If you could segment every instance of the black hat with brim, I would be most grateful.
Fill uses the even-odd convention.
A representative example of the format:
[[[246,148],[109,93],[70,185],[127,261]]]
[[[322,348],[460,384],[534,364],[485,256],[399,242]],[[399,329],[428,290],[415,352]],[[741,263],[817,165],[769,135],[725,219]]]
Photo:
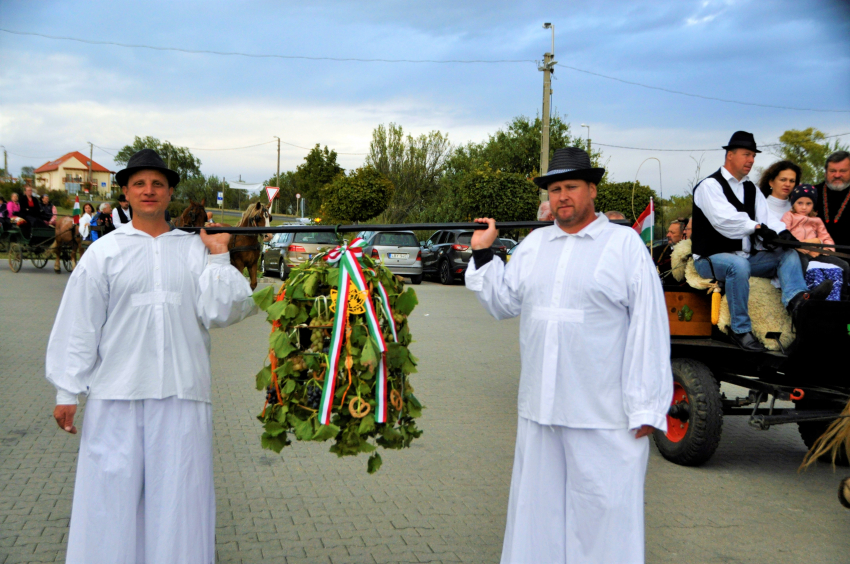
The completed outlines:
[[[739,148],[750,150],[756,153],[762,153],[758,149],[752,133],[741,131],[737,131],[732,136],[727,146],[721,147],[728,151]]]
[[[547,173],[533,179],[534,183],[545,189],[553,182],[578,179],[598,185],[605,173],[605,168],[592,167],[590,159],[586,151],[573,147],[567,147],[555,151]]]
[[[168,168],[165,163],[157,153],[151,149],[142,149],[130,157],[126,168],[116,173],[115,178],[121,188],[127,186],[130,176],[134,173],[143,170],[155,170],[163,173],[166,177],[171,188],[173,188],[180,182],[180,174]]]

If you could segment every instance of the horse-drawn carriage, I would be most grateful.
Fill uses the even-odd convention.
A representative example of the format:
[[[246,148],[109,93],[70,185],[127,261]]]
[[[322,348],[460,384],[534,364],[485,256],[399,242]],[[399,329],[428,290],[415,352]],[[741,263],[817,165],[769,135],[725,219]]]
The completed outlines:
[[[723,323],[712,318],[711,297],[704,288],[696,289],[692,285],[664,286],[671,333],[671,358],[674,381],[674,397],[667,417],[668,432],[656,431],[654,438],[662,456],[676,464],[693,466],[699,465],[710,459],[719,444],[724,416],[738,415],[747,416],[750,426],[764,431],[774,425],[796,423],[804,443],[810,448],[842,411],[850,398],[850,380],[847,373],[847,355],[850,350],[850,302],[824,301],[805,302],[796,313],[793,325],[794,334],[787,335],[773,328],[791,329],[790,319],[755,320],[754,303],[751,289],[750,309],[755,332],[772,350],[760,353],[747,352],[732,344],[722,331]],[[747,395],[729,397],[719,389],[722,382],[746,389]],[[764,280],[762,301],[778,300],[778,292]],[[846,452],[837,457],[837,462],[847,465]],[[779,315],[787,315],[779,303]],[[775,405],[778,400],[784,402],[782,408]],[[775,308],[768,317],[777,316]]]
[[[8,252],[8,262],[12,271],[16,273],[20,271],[24,260],[30,260],[36,268],[44,268],[51,256],[57,259],[55,271],[60,273],[59,266],[60,262],[67,272],[71,272],[76,262],[76,254],[79,248],[80,242],[72,237],[62,237],[64,233],[61,229],[68,230],[67,226],[58,229],[53,227],[22,227],[13,225],[6,230],[0,225],[0,252]]]

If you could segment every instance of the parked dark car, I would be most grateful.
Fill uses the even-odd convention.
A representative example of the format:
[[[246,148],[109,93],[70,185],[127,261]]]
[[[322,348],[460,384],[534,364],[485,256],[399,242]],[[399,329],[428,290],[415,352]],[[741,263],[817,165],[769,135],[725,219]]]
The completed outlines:
[[[437,276],[440,282],[447,285],[452,284],[457,279],[461,279],[465,274],[469,261],[472,256],[472,250],[470,245],[473,232],[460,230],[445,230],[435,232],[427,241],[422,243],[422,258],[423,274]],[[507,247],[497,238],[492,247],[494,254],[506,262]]]

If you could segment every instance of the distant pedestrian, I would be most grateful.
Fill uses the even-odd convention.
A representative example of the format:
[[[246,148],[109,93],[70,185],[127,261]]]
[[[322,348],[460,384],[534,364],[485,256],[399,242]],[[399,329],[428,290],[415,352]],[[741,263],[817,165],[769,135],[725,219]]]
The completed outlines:
[[[116,228],[131,221],[132,215],[132,210],[124,194],[121,194],[118,198],[119,205],[112,210],[112,220]]]

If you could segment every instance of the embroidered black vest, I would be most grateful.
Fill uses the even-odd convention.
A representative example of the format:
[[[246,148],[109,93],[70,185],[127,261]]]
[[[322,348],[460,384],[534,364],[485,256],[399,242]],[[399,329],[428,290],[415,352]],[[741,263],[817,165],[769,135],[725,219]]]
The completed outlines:
[[[692,252],[697,255],[704,256],[709,256],[720,253],[733,253],[742,250],[742,239],[729,239],[718,232],[712,225],[700,208],[694,203],[692,221]],[[744,203],[740,201],[733,192],[729,184],[719,170],[708,177],[716,180],[720,185],[727,200],[740,212],[745,212],[751,219],[755,221],[756,186],[750,181],[744,181]],[[694,188],[694,195],[700,187],[701,183]]]

